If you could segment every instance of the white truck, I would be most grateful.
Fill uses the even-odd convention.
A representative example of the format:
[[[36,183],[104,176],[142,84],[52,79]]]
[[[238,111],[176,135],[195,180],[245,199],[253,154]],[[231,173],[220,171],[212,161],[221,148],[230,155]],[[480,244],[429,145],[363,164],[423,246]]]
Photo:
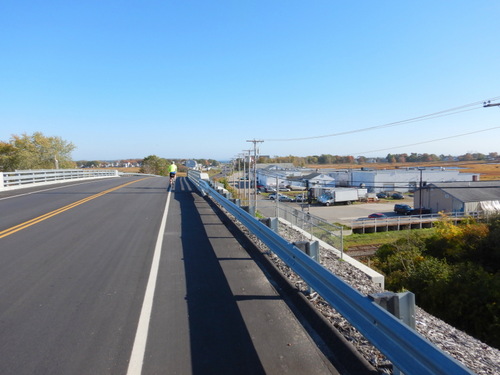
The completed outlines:
[[[355,201],[359,201],[359,194],[358,189],[336,189],[332,190],[326,191],[321,195],[317,198],[318,202],[326,206],[329,206],[338,203],[350,204]]]

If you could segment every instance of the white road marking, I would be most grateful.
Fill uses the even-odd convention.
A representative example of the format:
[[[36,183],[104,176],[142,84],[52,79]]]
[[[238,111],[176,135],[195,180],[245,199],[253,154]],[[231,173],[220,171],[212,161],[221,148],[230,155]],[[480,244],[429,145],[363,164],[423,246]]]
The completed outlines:
[[[21,193],[16,195],[0,198],[0,200],[3,200],[15,198],[38,193],[54,190],[61,189],[65,188],[69,186],[75,186],[90,183],[96,181],[88,181],[84,182],[81,182],[73,184],[67,184],[63,186],[59,186],[45,189],[41,190],[32,191],[32,192]],[[4,191],[0,191],[1,192],[6,192],[11,191],[13,190],[2,190]]]
[[[127,372],[127,375],[141,375],[147,340],[150,320],[159,266],[164,233],[168,214],[168,209],[172,191],[169,189],[166,203],[160,227],[154,252],[152,264],[148,281],[142,307],[133,347]]]

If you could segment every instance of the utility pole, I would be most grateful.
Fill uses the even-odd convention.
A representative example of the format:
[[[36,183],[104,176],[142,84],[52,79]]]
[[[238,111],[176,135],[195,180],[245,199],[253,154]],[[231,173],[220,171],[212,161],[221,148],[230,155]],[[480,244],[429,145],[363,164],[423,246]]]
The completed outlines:
[[[420,176],[419,191],[419,214],[422,215],[422,196],[423,182],[422,180],[423,168],[419,168],[420,172]]]
[[[250,180],[250,152],[253,150],[244,150],[242,151],[248,153],[248,156],[245,153],[245,158],[243,163],[244,173],[244,196],[247,201],[247,205],[250,206],[250,193],[249,195],[250,190],[248,184]],[[248,157],[248,179],[247,177],[247,173],[246,169],[245,164],[247,157]]]
[[[238,182],[237,184],[238,198],[240,198],[242,206],[243,204],[243,200],[245,199],[241,199],[241,184],[243,180],[243,185],[244,183],[244,174],[243,172],[243,177],[241,177],[241,171],[242,173],[241,166],[241,161],[243,158],[243,169],[244,167],[244,156],[246,156],[242,153],[239,153],[238,156]]]
[[[254,184],[254,203],[255,213],[257,210],[257,172],[256,174],[257,166],[256,168],[257,160],[257,144],[260,143],[265,142],[262,140],[258,140],[254,139],[252,140],[247,140],[247,142],[251,142],[254,146],[253,151],[254,149],[254,166],[253,170]]]

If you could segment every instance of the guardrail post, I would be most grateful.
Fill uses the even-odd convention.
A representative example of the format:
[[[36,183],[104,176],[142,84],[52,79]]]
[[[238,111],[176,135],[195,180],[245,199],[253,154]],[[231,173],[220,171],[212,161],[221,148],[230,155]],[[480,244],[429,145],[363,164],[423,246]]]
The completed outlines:
[[[413,329],[415,329],[415,295],[411,292],[396,293],[390,292],[383,292],[381,293],[372,294],[368,296],[372,301],[380,306],[402,321],[404,323]],[[404,375],[400,370],[395,367],[393,369],[393,375]]]
[[[372,301],[380,306],[402,321],[407,325],[413,329],[415,329],[415,295],[411,292],[396,293],[390,292],[383,292],[381,293],[372,294],[368,296]]]
[[[274,217],[268,217],[270,218],[266,218],[260,219],[261,222],[271,229],[276,233],[278,233],[278,218]]]
[[[313,242],[305,241],[298,241],[293,243],[293,245],[317,262],[320,263],[319,245],[319,241],[311,241]],[[314,293],[314,291],[309,285],[308,287],[308,294],[310,294]]]

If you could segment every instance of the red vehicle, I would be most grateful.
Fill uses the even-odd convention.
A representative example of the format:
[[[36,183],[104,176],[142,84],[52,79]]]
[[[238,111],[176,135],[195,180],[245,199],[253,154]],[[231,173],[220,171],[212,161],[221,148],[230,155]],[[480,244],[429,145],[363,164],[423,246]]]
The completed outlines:
[[[374,213],[372,214],[371,214],[367,217],[370,218],[384,218],[387,216],[381,213]]]

